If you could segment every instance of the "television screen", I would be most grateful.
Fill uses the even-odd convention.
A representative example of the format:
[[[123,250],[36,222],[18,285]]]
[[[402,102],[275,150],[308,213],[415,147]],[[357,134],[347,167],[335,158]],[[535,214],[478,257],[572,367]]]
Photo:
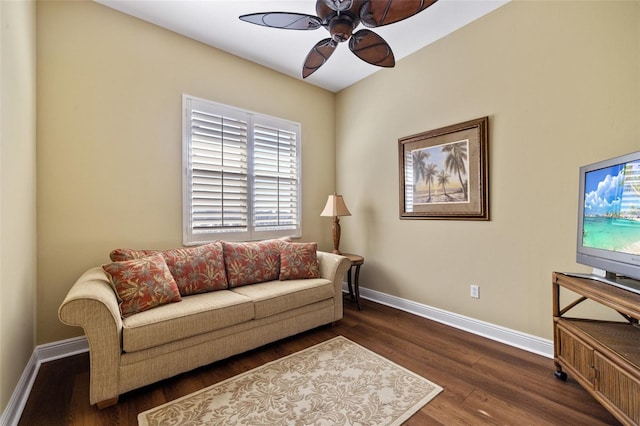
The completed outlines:
[[[640,232],[640,151],[611,159],[598,162],[580,168],[580,192],[578,218],[577,262],[606,272],[605,281],[634,292],[640,293]],[[594,275],[588,277],[597,279]]]
[[[632,254],[640,255],[640,160],[586,172],[585,180],[584,220],[582,236],[583,240],[583,246]]]

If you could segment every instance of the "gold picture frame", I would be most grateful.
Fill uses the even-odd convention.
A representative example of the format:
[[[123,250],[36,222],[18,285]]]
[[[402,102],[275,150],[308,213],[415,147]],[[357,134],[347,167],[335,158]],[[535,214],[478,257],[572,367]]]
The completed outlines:
[[[489,220],[488,161],[488,116],[398,139],[399,157],[399,189],[400,219],[442,219],[465,220]]]

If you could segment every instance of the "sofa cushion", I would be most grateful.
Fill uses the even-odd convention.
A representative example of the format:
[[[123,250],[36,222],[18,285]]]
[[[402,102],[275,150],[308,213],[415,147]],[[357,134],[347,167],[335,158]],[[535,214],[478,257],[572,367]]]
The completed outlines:
[[[221,242],[216,242],[195,247],[170,249],[162,251],[152,250],[119,249],[113,250],[110,254],[111,260],[129,260],[141,258],[153,254],[162,254],[172,275],[177,283],[180,293],[183,296],[205,292],[226,289],[227,283]]]
[[[230,289],[235,293],[245,296],[252,300],[255,304],[255,318],[257,319],[276,314],[334,297],[334,285],[332,281],[322,278],[311,279],[284,281],[272,281]]]
[[[229,288],[236,287],[268,281],[277,280],[280,272],[280,246],[283,242],[282,240],[275,239],[256,242],[229,242],[223,241],[224,260]]]
[[[184,297],[180,303],[163,306],[123,319],[123,351],[132,352],[184,339],[193,336],[213,331],[254,319],[254,306],[250,298],[227,290],[215,291],[217,292],[202,293]]]
[[[318,278],[320,275],[317,254],[317,243],[288,243],[282,242],[280,248],[280,269],[279,280],[286,280],[297,279]]]
[[[181,301],[181,297],[177,285],[170,272],[164,259],[159,253],[149,257],[102,265],[103,270],[107,273],[119,299],[120,312],[123,318],[164,304]]]

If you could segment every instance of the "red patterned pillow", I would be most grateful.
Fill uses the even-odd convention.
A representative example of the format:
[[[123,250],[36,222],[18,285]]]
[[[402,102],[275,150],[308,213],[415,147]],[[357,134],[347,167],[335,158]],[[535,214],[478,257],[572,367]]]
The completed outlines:
[[[201,246],[188,248],[180,248],[163,251],[155,250],[117,249],[110,253],[111,261],[124,261],[142,258],[154,254],[162,254],[172,275],[175,279],[182,296],[210,291],[226,289],[227,283],[221,242],[216,242]]]
[[[229,242],[223,241],[224,260],[226,269],[228,283],[230,288],[267,281],[277,280],[280,272],[280,245],[284,243],[282,240],[275,239],[256,242]]]
[[[320,277],[318,260],[317,255],[317,243],[281,243],[281,264],[279,278],[281,280],[316,278]]]
[[[110,252],[110,258],[112,262],[117,262],[138,259],[152,255],[160,253],[160,250],[145,250],[123,249],[116,249]]]
[[[223,257],[222,243],[220,241],[197,247],[181,248],[164,251],[160,254],[165,258],[167,265],[177,284],[181,295],[183,296],[211,291],[227,289],[227,282]]]
[[[164,259],[159,253],[148,257],[103,265],[104,271],[108,274],[120,300],[119,307],[123,318],[152,308],[160,305],[180,301],[181,299],[177,285],[170,272]]]

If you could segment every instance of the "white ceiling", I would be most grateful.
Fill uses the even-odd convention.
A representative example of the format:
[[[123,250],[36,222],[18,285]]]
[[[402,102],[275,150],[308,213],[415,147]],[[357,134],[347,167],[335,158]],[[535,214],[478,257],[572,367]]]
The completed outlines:
[[[128,14],[296,78],[301,79],[302,65],[308,52],[320,40],[328,37],[328,32],[323,28],[311,31],[300,31],[269,28],[243,22],[237,18],[243,14],[274,11],[294,12],[315,15],[315,0],[95,0],[101,4]],[[421,13],[403,21],[372,29],[390,43],[397,61],[410,54],[505,4],[511,0],[440,0]],[[366,63],[351,53],[346,43],[341,43],[326,64],[305,80],[311,84],[336,92],[382,69]],[[386,68],[383,72],[394,72]]]

